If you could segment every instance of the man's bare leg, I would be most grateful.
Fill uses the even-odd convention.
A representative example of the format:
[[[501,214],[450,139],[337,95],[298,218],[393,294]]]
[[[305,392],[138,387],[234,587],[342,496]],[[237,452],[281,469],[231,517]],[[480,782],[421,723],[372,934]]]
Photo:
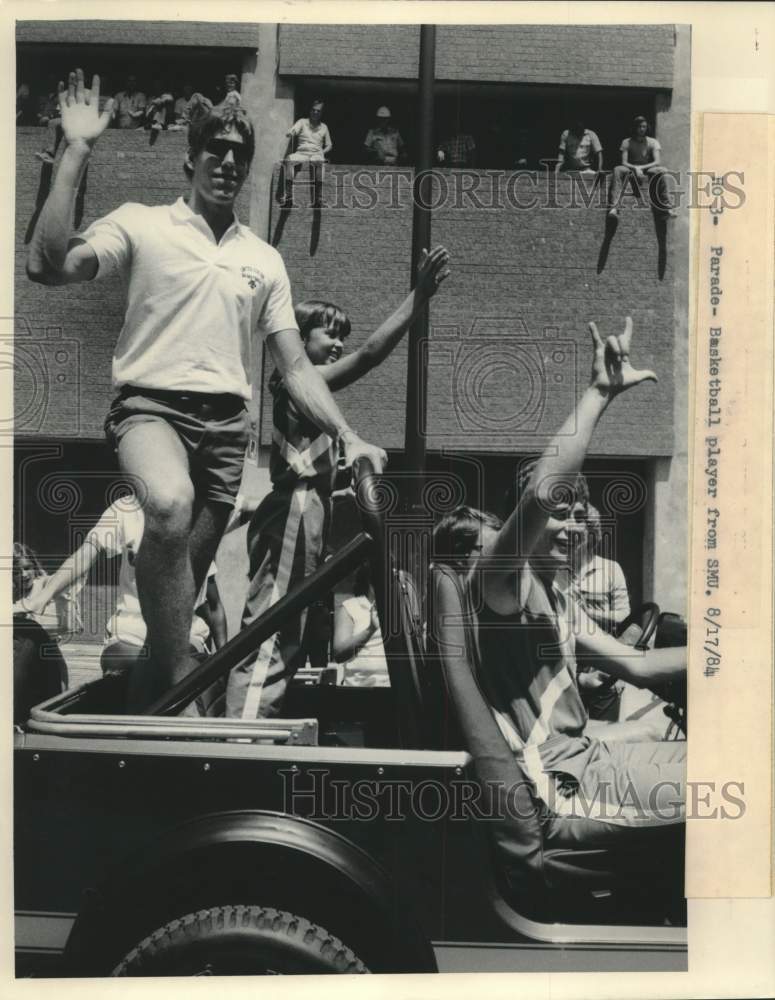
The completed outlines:
[[[160,691],[164,691],[189,673],[195,664],[190,655],[189,640],[196,591],[190,553],[190,541],[194,495],[185,448],[172,427],[162,421],[147,421],[132,426],[120,440],[118,454],[122,471],[136,477],[144,508],[145,527],[135,566],[139,601],[148,632],[148,642],[151,658],[159,674]]]
[[[196,591],[198,593],[204,582],[208,570],[214,558],[232,509],[230,505],[224,502],[205,501],[195,503],[194,508],[192,529],[190,535],[190,553]]]

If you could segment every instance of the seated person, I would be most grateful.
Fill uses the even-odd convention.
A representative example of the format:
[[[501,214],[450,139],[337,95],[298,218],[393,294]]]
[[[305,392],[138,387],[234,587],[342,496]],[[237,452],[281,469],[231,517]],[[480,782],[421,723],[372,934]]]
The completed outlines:
[[[114,106],[116,126],[121,129],[142,128],[142,123],[144,119],[147,101],[145,93],[137,89],[137,79],[135,75],[129,74],[126,79],[126,84],[124,89],[115,94],[114,101]]]
[[[603,166],[602,146],[598,137],[592,130],[586,128],[583,120],[578,120],[562,132],[559,144],[559,157],[556,168],[556,172],[565,171],[601,171]]]
[[[457,168],[474,167],[476,156],[476,143],[473,137],[469,133],[457,132],[443,139],[437,149],[436,156],[439,166]]]
[[[661,146],[656,138],[648,136],[649,123],[645,117],[639,115],[634,119],[631,136],[623,138],[620,148],[621,154],[621,164],[614,168],[609,191],[609,217],[618,217],[620,203],[626,179],[632,175],[638,180],[649,179],[649,193],[653,207],[666,217],[673,218],[677,214],[672,207],[667,192],[665,181],[666,168],[661,165]]]
[[[174,112],[174,98],[168,85],[155,78],[152,83],[151,92],[145,111],[145,127],[155,131],[166,130]]]
[[[75,581],[70,585],[51,593],[48,586],[52,578],[46,573],[36,553],[27,545],[17,542],[13,546],[13,563],[12,584],[13,614],[25,613],[54,637],[59,638],[81,632],[83,628],[78,598],[83,583]]]
[[[226,101],[227,97],[232,102],[241,103],[240,84],[239,76],[233,73],[227,73],[224,77],[223,83],[217,83],[213,90],[212,103],[218,105]]]
[[[75,592],[62,593],[57,601],[36,602],[49,579],[35,552],[24,543],[13,543],[12,556],[13,645],[13,722],[21,726],[27,721],[31,708],[62,692],[68,685],[67,665],[55,640],[65,634],[80,630],[80,618]]]
[[[602,525],[600,513],[592,504],[588,504],[587,509],[584,540],[579,552],[575,575],[577,589],[582,599],[586,615],[608,633],[615,634],[619,625],[627,618],[631,610],[627,584],[621,567],[615,560],[604,558],[598,552],[602,539]]]
[[[382,636],[368,564],[364,563],[357,571],[350,583],[351,591],[337,594],[334,623],[333,646],[333,656],[336,662],[344,665],[342,686],[361,687],[388,687],[390,683]]]
[[[157,679],[149,673],[150,663],[145,645],[147,629],[140,606],[135,575],[135,559],[141,543],[145,524],[144,512],[138,498],[131,494],[116,500],[103,514],[82,545],[45,583],[36,594],[27,598],[25,603],[34,614],[75,584],[82,586],[91,568],[101,553],[109,558],[120,556],[119,589],[116,610],[107,623],[101,661],[103,674],[129,674],[128,699],[128,712],[141,711],[164,692]],[[196,600],[196,609],[206,604],[208,613],[218,622],[216,643],[226,641],[222,625],[225,619],[214,579],[216,568],[212,563],[206,582]],[[200,658],[210,651],[210,628],[202,615],[194,614],[189,639],[192,656]]]
[[[403,139],[398,129],[392,126],[392,117],[390,109],[386,106],[382,106],[377,109],[375,116],[375,125],[368,131],[364,140],[364,150],[366,162],[387,165],[396,165],[405,161],[405,148]]]
[[[493,517],[466,508],[446,516],[437,528],[433,542],[437,561],[451,559],[469,590],[478,628],[480,685],[507,744],[519,757],[540,798],[558,814],[577,801],[603,807],[603,815],[592,810],[590,818],[616,828],[681,822],[684,810],[686,744],[682,742],[647,742],[591,737],[576,678],[577,658],[590,657],[597,667],[641,687],[685,673],[686,649],[676,648],[638,652],[612,638],[586,616],[574,597],[570,579],[571,537],[586,517],[587,489],[580,469],[597,423],[617,395],[655,377],[651,371],[635,371],[629,361],[632,328],[629,317],[623,334],[603,342],[594,324],[590,324],[594,347],[591,381],[573,412],[524,480],[517,505],[501,528]]]
[[[179,127],[188,126],[190,121],[189,114],[191,108],[194,89],[191,83],[187,82],[183,84],[181,96],[175,100],[173,108],[174,125]]]
[[[29,86],[27,83],[21,82],[17,88],[16,103],[16,126],[28,126],[38,124],[38,117],[34,99]]]
[[[602,538],[601,514],[592,504],[588,503],[584,537],[578,548],[574,571],[576,591],[587,616],[608,633],[613,634],[630,613],[630,604],[626,581],[622,569],[616,561],[602,557],[598,551]],[[590,664],[578,668],[578,681],[582,699],[591,719],[616,722],[619,718],[621,686],[614,678]]]
[[[311,105],[308,118],[299,119],[287,133],[291,146],[291,151],[282,164],[278,199],[282,207],[288,208],[292,207],[291,183],[302,163],[309,163],[313,174],[314,195],[313,206],[317,207],[321,206],[323,164],[327,155],[331,152],[333,145],[329,130],[322,120],[324,105],[322,101],[316,99]]]

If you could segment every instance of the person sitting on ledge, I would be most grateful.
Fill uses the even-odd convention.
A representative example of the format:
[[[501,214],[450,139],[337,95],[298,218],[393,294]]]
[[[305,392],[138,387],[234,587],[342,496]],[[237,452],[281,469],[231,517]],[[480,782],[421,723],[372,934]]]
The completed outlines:
[[[602,146],[596,133],[586,128],[583,120],[578,119],[570,127],[562,132],[559,144],[559,155],[555,172],[566,171],[598,172],[602,170],[603,163]]]
[[[126,85],[124,89],[115,94],[114,103],[116,126],[121,129],[136,129],[142,126],[146,108],[147,100],[145,93],[139,90],[137,86],[137,77],[131,73],[126,79]]]
[[[292,144],[296,143],[296,151],[291,151],[282,164],[278,200],[283,208],[292,208],[292,181],[301,164],[309,162],[313,177],[313,207],[322,207],[322,194],[323,166],[326,157],[333,148],[330,132],[322,120],[324,104],[321,100],[314,100],[310,108],[309,117],[297,120],[286,134]]]
[[[168,85],[155,78],[151,90],[151,96],[145,110],[145,123],[143,127],[156,131],[166,130],[173,112],[174,100],[173,96]]]
[[[655,210],[669,218],[674,218],[677,214],[673,208],[668,197],[665,181],[666,168],[661,165],[661,147],[659,141],[655,138],[648,136],[649,123],[645,117],[637,116],[633,121],[632,135],[623,139],[620,147],[622,163],[614,168],[609,194],[609,206],[608,215],[613,218],[619,216],[619,207],[626,179],[633,175],[639,182],[647,177],[649,181],[649,194],[651,203]]]

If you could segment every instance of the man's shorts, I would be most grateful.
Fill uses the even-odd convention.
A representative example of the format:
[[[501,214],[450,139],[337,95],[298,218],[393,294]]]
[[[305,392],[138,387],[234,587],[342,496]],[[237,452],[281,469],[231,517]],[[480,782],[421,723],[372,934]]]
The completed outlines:
[[[171,391],[124,386],[111,405],[104,426],[109,445],[117,452],[122,438],[133,427],[143,423],[162,421],[172,426],[186,449],[189,461],[190,473],[196,494],[210,501],[233,504],[240,485],[248,439],[249,421],[244,399],[237,395]]]

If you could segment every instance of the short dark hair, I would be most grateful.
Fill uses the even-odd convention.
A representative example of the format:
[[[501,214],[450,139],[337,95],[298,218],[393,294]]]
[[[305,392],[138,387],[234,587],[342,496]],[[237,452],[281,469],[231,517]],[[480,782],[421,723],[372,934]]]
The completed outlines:
[[[346,339],[351,331],[350,321],[345,312],[333,303],[317,300],[307,300],[295,305],[295,316],[302,340],[306,342],[312,329],[318,327],[333,328],[339,338]]]
[[[188,129],[189,160],[203,151],[211,139],[220,132],[227,131],[233,127],[243,139],[247,155],[247,166],[251,164],[255,151],[255,135],[252,123],[239,100],[227,98],[217,106],[213,106],[211,102],[199,93],[192,95],[189,113],[190,121]],[[194,174],[189,163],[185,163],[184,169],[189,179]]]
[[[648,129],[649,124],[648,120],[642,115],[638,115],[633,119],[632,126],[632,132],[634,133],[638,128],[641,123],[645,123]]]
[[[460,560],[468,557],[474,549],[478,541],[481,528],[486,527],[499,531],[503,524],[496,515],[467,506],[461,506],[442,517],[434,527],[432,553],[434,561],[443,564],[453,565]]]

